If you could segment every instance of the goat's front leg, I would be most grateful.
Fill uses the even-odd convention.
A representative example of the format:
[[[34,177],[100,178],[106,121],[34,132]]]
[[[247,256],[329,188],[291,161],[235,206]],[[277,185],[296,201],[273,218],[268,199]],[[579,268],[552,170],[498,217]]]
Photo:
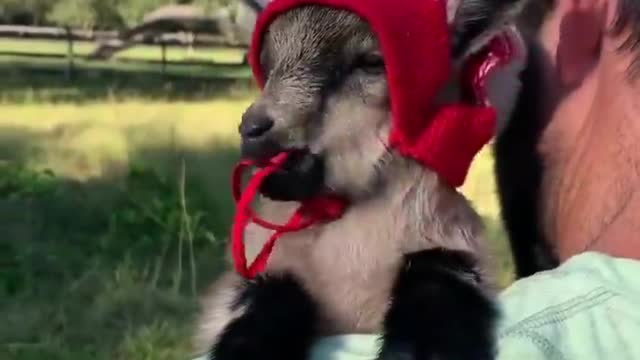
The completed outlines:
[[[217,360],[307,360],[315,335],[317,323],[317,308],[313,300],[294,277],[289,274],[280,274],[276,275],[263,275],[254,280],[243,282],[238,289],[236,299],[231,305],[234,311],[242,313],[224,327],[212,349],[210,358]]]
[[[377,360],[488,360],[494,358],[494,324],[497,317],[497,312],[492,301],[478,289],[479,278],[474,271],[473,257],[466,253],[441,249],[417,252],[406,256],[404,265],[400,271],[393,289],[391,306],[385,317],[382,347]]]

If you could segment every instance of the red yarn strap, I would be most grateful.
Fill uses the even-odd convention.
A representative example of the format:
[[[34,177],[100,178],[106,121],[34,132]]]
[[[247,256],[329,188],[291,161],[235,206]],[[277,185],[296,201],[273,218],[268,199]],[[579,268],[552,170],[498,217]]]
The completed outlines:
[[[272,159],[251,178],[245,190],[241,190],[243,173],[252,166],[257,166],[255,162],[247,160],[241,161],[234,169],[232,178],[233,194],[237,208],[232,230],[232,254],[236,269],[241,275],[247,278],[253,278],[259,273],[265,270],[270,256],[277,240],[284,234],[305,229],[319,222],[336,220],[345,212],[346,202],[341,198],[330,196],[320,197],[303,202],[285,225],[274,224],[258,217],[251,209],[251,203],[258,194],[260,186],[265,179],[276,171],[284,164],[288,157],[288,153],[282,153]],[[244,240],[244,232],[250,221],[267,229],[275,231],[265,244],[252,264],[248,266],[246,256]]]

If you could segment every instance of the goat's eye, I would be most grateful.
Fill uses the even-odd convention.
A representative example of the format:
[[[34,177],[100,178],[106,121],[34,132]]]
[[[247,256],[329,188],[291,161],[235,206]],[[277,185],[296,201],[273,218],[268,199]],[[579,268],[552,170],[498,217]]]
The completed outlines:
[[[384,73],[385,69],[384,59],[380,53],[367,53],[361,55],[357,57],[354,63],[354,68],[361,70],[369,74],[373,74],[375,75]]]

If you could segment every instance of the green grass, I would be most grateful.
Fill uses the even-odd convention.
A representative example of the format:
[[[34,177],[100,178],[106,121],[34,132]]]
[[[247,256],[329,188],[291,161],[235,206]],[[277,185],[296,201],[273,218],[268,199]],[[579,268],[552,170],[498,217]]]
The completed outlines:
[[[237,157],[232,120],[238,117],[246,101],[225,100],[193,103],[116,102],[86,105],[3,105],[0,112],[0,157],[6,160],[0,171],[0,207],[3,237],[0,241],[2,271],[0,275],[0,315],[4,325],[0,332],[0,359],[179,359],[188,356],[190,327],[196,308],[196,294],[215,278],[223,264],[223,251],[233,206],[228,190],[228,174]],[[40,171],[53,170],[53,178]],[[181,178],[185,184],[182,197]],[[181,207],[185,198],[187,211]]]
[[[167,60],[172,61],[209,61],[217,63],[225,63],[234,64],[241,63],[245,50],[240,49],[218,48],[196,48],[191,51],[184,47],[174,46],[167,46]],[[0,38],[0,52],[30,53],[46,55],[67,55],[67,41],[61,41],[24,39]],[[143,45],[130,48],[118,53],[114,58],[118,59],[161,60],[161,50],[160,46]],[[74,54],[80,56],[84,56],[88,55],[94,51],[96,47],[96,42],[80,41],[74,41]]]
[[[67,51],[67,45],[66,41],[41,40],[31,39],[0,38],[0,51],[10,52],[35,53],[46,55],[66,55]],[[95,49],[96,43],[94,42],[82,41],[74,41],[74,53],[78,55],[85,56],[91,53]]]
[[[166,72],[174,75],[195,76],[206,76],[218,78],[235,78],[242,77],[246,78],[250,76],[248,68],[240,66],[218,66],[214,67],[205,65],[185,65],[172,63],[166,66]],[[160,73],[162,70],[161,64],[129,63],[106,61],[89,61],[81,59],[76,59],[73,64],[81,71],[117,70],[127,72]],[[19,64],[24,68],[36,70],[41,69],[49,69],[59,71],[64,71],[68,66],[67,60],[63,58],[39,58],[35,61],[31,58],[25,56],[15,55],[0,55],[0,64],[7,65],[15,65]]]
[[[169,47],[168,54],[169,62],[164,69],[160,63],[148,63],[140,60],[159,60],[159,48],[151,46],[137,46],[124,51],[111,60],[88,60],[80,57],[74,60],[71,81],[63,76],[68,68],[68,60],[53,55],[65,55],[66,49],[64,42],[54,41],[0,38],[0,103],[59,102],[69,102],[80,103],[104,100],[140,98],[151,100],[201,100],[215,97],[233,97],[238,93],[244,95],[253,87],[250,68],[240,65],[243,50],[222,48],[210,49],[196,49],[192,55],[185,48]],[[79,42],[76,50],[81,56],[90,53],[95,43]],[[199,60],[212,61],[211,64],[189,65],[180,62],[185,60]],[[43,56],[34,57],[27,53],[38,53]]]
[[[213,98],[230,98],[245,97],[253,88],[253,83],[249,76],[249,69],[245,67],[231,66],[219,66],[207,67],[198,72],[197,67],[175,66],[183,72],[171,72],[164,76],[153,65],[149,66],[138,65],[139,69],[135,65],[103,63],[92,63],[87,66],[78,67],[73,80],[69,81],[64,76],[64,66],[59,59],[42,60],[26,59],[0,55],[0,104],[34,104],[35,108],[40,103],[72,103],[76,104],[127,100],[158,101],[201,101]]]
[[[17,62],[3,67],[0,61],[0,186],[0,320],[0,359],[17,360],[44,359],[82,360],[87,359],[186,359],[189,355],[189,335],[197,307],[196,296],[216,277],[225,263],[224,248],[233,206],[229,192],[229,171],[238,158],[237,121],[255,93],[244,80],[175,78],[164,78],[142,71],[80,72],[72,82],[41,63],[41,71],[28,70],[32,63]],[[487,221],[493,246],[501,261],[503,285],[511,281],[511,263],[505,239],[497,220],[498,210],[491,173],[491,156],[486,150],[476,161],[464,190]]]

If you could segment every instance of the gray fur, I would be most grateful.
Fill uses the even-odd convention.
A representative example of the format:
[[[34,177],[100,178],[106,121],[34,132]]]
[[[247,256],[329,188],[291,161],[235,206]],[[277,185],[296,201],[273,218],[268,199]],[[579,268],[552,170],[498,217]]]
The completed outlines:
[[[387,141],[391,124],[390,103],[385,74],[356,70],[347,72],[345,65],[353,62],[359,54],[374,54],[379,51],[377,41],[366,23],[351,13],[314,6],[310,6],[291,11],[279,17],[271,26],[264,43],[263,62],[269,77],[263,93],[249,111],[266,111],[276,121],[272,131],[284,147],[309,147],[313,153],[322,154],[327,163],[327,185],[353,202],[343,218],[327,224],[284,236],[276,246],[269,263],[268,272],[288,271],[296,274],[321,307],[323,334],[378,332],[389,302],[390,290],[404,254],[436,247],[471,251],[479,260],[479,271],[484,274],[484,287],[491,294],[494,290],[492,262],[486,248],[481,219],[462,195],[440,180],[436,174],[412,161],[401,157],[387,147]],[[220,308],[228,305],[229,283],[234,283],[234,275],[227,274],[205,299],[200,324],[198,350],[205,351],[211,347],[222,328],[238,314]],[[284,223],[298,205],[294,203],[278,203],[263,199],[260,212],[266,219]],[[269,236],[270,232],[253,226],[246,233],[248,246],[253,254]]]

